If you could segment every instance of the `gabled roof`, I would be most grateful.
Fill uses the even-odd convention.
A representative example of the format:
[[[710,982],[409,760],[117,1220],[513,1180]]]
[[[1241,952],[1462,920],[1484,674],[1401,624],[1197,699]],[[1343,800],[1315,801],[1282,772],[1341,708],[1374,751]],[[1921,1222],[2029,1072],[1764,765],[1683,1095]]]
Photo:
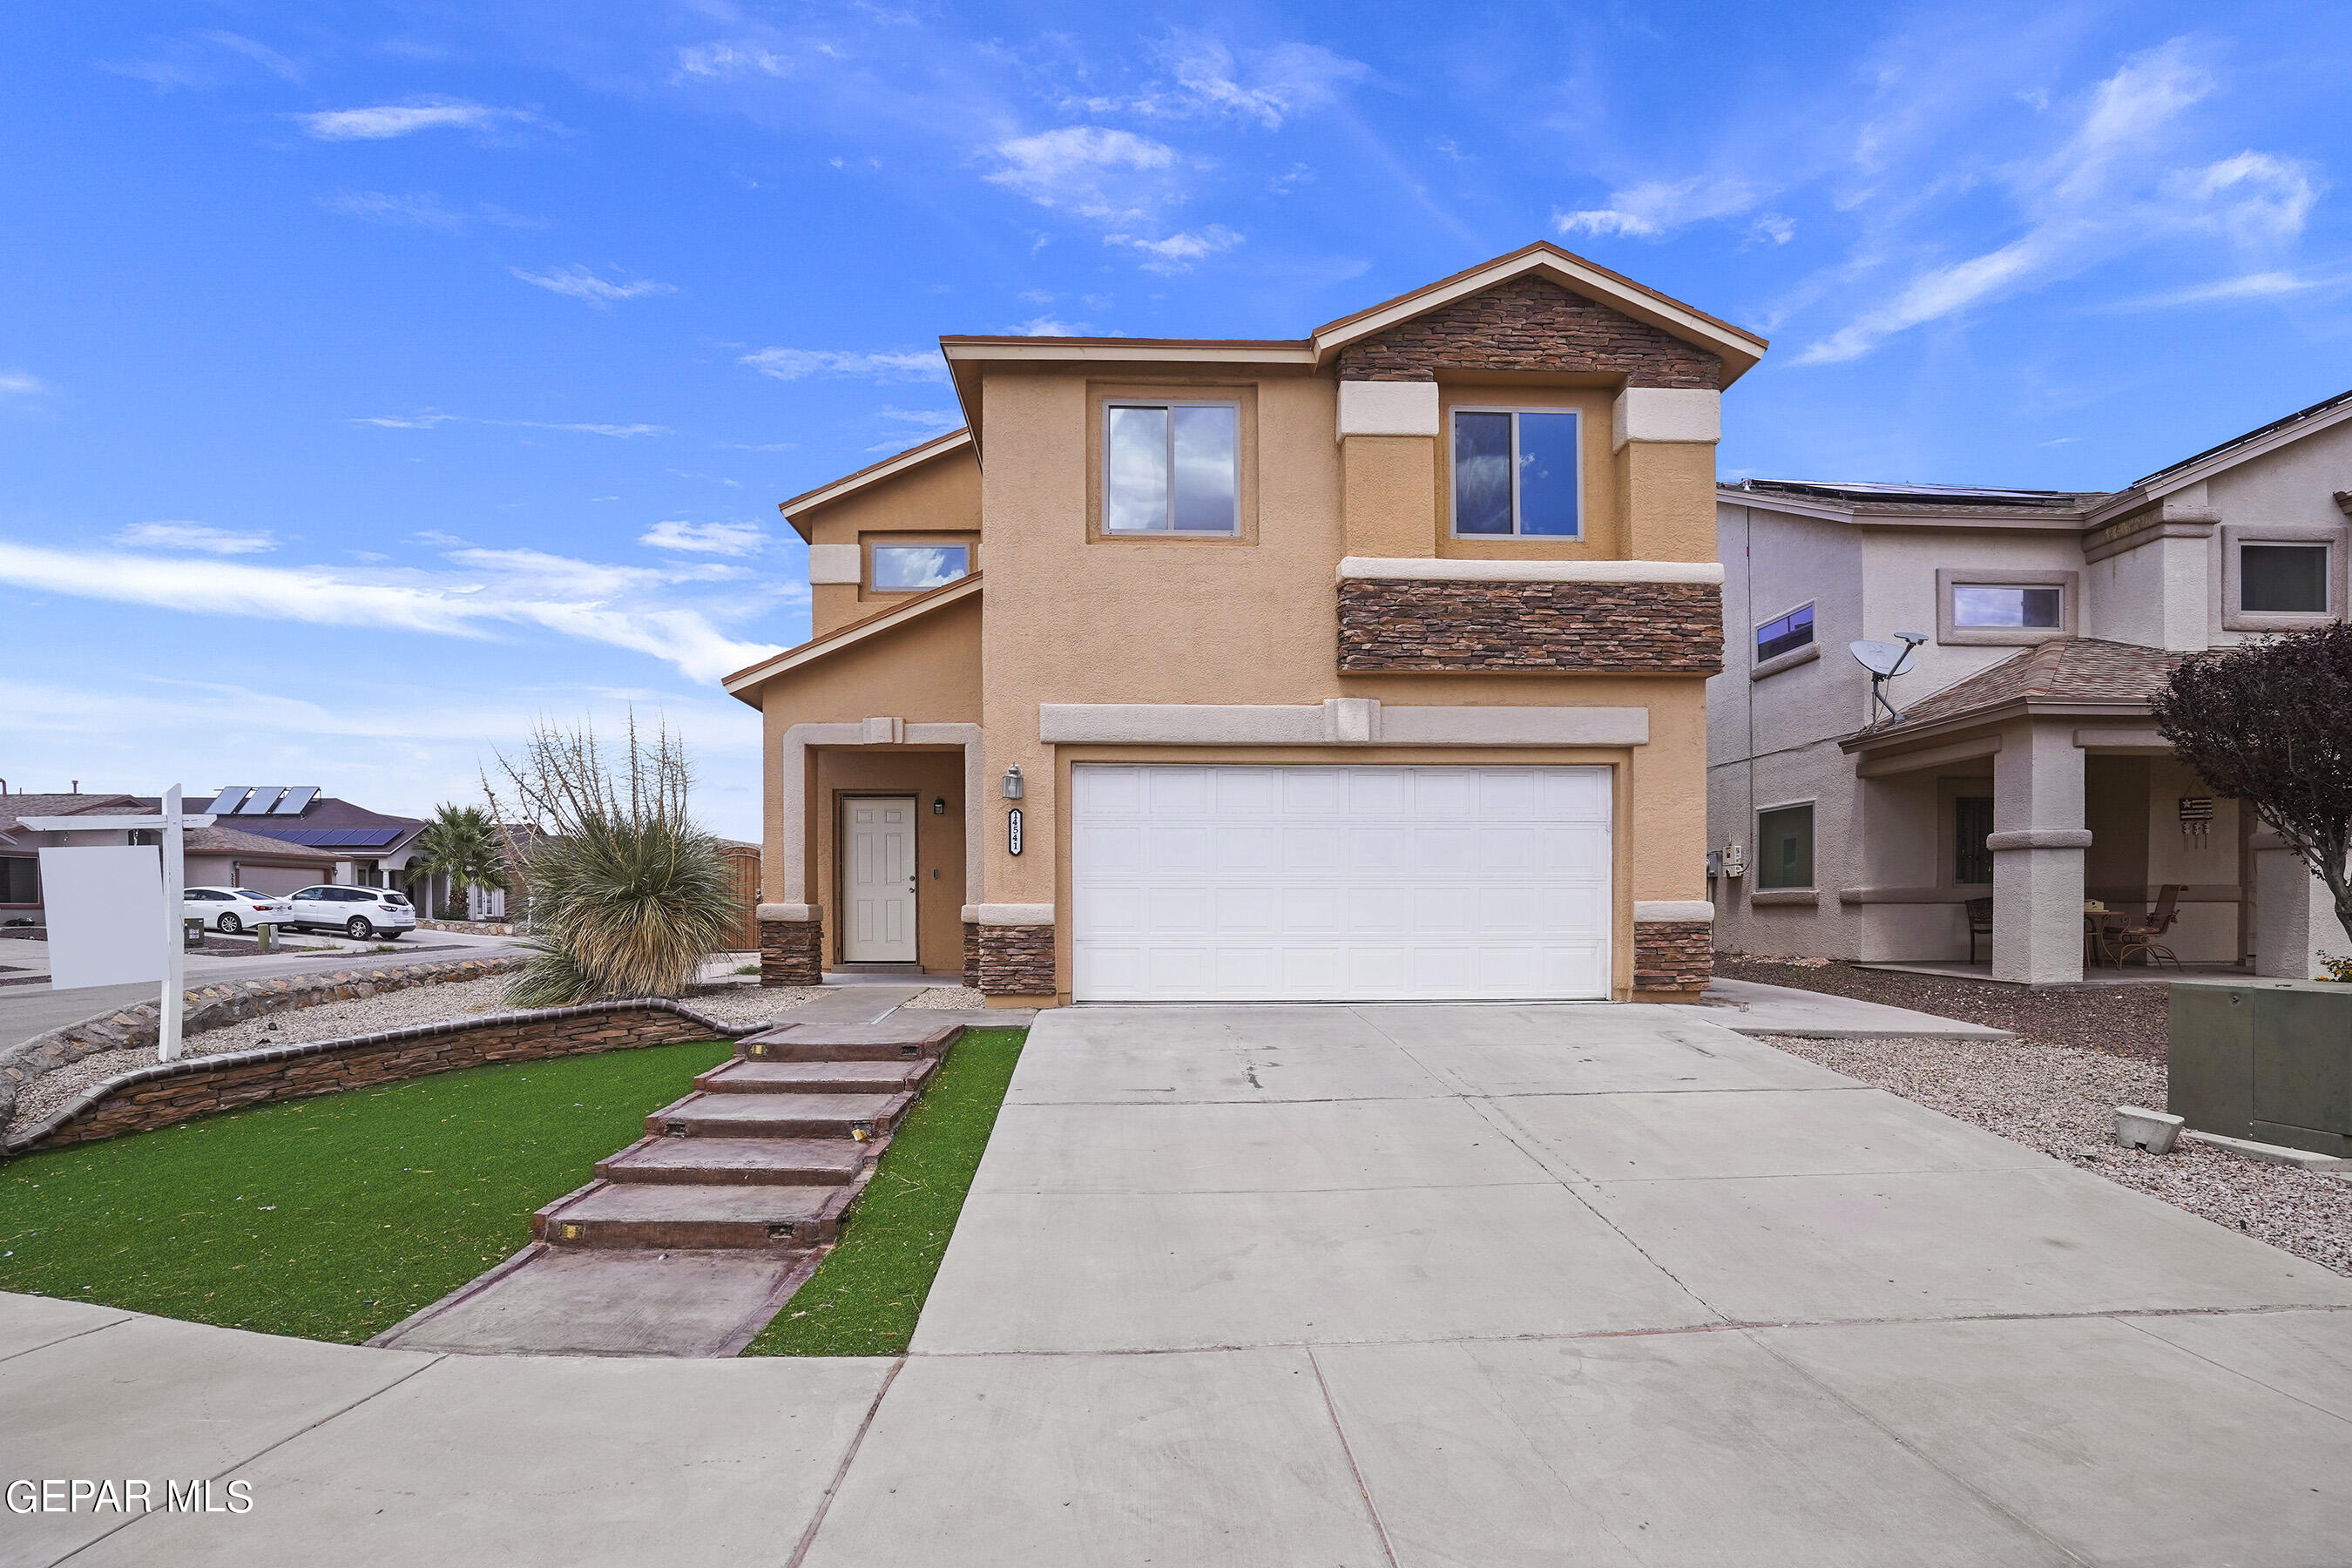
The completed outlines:
[[[1728,502],[1843,521],[1895,521],[1937,522],[1981,522],[2019,527],[2076,529],[2083,527],[2092,510],[2108,500],[2106,492],[2069,492],[1873,481],[1813,481],[1748,479],[1717,485],[1719,498]]]
[[[2193,468],[2202,469],[2200,478],[2284,442],[2269,438],[2275,437],[2292,440],[2352,416],[2352,389],[2242,434],[2133,481],[2132,489],[2194,481],[2183,473]]]
[[[972,438],[969,426],[951,431],[780,503],[778,509],[805,542],[811,535],[811,527],[802,520],[803,515],[897,475],[971,448]]]
[[[1534,274],[1700,347],[1723,361],[1725,386],[1758,363],[1769,341],[1548,242],[1540,241],[1317,328],[1307,337],[1296,340],[1245,340],[950,335],[940,339],[958,395],[976,440],[980,425],[977,394],[980,365],[993,362],[1133,363],[1156,362],[1276,365],[1309,370],[1325,366],[1347,345],[1519,277]]]
[[[1326,363],[1349,343],[1519,277],[1536,274],[1717,354],[1724,362],[1726,386],[1755,365],[1769,344],[1769,341],[1548,242],[1538,242],[1319,327],[1310,337],[1318,364]]]
[[[761,704],[746,693],[773,677],[818,660],[980,594],[982,573],[975,572],[947,584],[910,597],[882,611],[835,629],[725,677],[721,682],[723,690],[757,708]]]
[[[0,834],[16,829],[22,818],[93,814],[105,815],[138,815],[141,807],[135,796],[115,794],[12,794],[0,796]]]
[[[2130,644],[2080,637],[2051,639],[1948,687],[1906,709],[1902,721],[1847,736],[1841,745],[1847,751],[1875,747],[1886,742],[1988,717],[2004,710],[2049,705],[2064,709],[2105,707],[2141,710],[2165,686],[2185,655]]]

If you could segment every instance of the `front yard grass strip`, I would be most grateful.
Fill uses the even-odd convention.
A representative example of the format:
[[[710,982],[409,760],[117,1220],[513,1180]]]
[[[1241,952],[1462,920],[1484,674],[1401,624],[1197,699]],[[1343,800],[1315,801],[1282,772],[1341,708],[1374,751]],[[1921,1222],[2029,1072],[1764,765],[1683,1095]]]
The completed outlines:
[[[487,1066],[223,1114],[0,1163],[0,1289],[82,1300],[210,1324],[340,1342],[360,1342],[455,1289],[530,1241],[529,1215],[592,1178],[593,1163],[642,1135],[645,1116],[690,1089],[693,1076],[730,1058],[731,1045],[712,1040]]]
[[[877,1171],[844,1228],[840,1241],[780,1314],[743,1351],[746,1355],[874,1356],[905,1352],[981,1160],[1027,1035],[1025,1029],[969,1030],[954,1043],[918,1105],[896,1132]]]

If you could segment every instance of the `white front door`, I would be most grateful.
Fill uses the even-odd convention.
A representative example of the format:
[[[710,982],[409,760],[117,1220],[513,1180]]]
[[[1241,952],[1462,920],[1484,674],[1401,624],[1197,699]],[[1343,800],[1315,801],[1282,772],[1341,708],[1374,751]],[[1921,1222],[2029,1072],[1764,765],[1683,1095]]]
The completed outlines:
[[[843,938],[843,962],[912,962],[917,959],[915,826],[917,799],[912,796],[848,796],[842,800],[843,892],[846,910]]]
[[[1094,1001],[1552,1000],[1608,997],[1611,973],[1611,771],[1604,766],[1308,766],[1077,764],[1073,773],[1075,996]]]

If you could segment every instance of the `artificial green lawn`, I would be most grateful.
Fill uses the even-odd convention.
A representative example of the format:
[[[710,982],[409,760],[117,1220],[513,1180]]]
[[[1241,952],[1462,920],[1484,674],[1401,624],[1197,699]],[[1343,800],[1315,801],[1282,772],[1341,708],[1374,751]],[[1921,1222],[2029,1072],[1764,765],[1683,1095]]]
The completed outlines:
[[[360,1342],[457,1288],[530,1241],[530,1213],[592,1179],[593,1164],[643,1135],[646,1115],[691,1090],[693,1077],[730,1057],[732,1047],[714,1040],[479,1068],[209,1117],[164,1129],[24,1158],[0,1166],[0,1289],[72,1299],[197,1321],[328,1341]]]
[[[966,1031],[951,1047],[918,1105],[894,1135],[881,1165],[844,1227],[840,1242],[778,1317],[746,1347],[745,1355],[893,1355],[905,1352],[996,1119],[1027,1032],[1007,1029]]]

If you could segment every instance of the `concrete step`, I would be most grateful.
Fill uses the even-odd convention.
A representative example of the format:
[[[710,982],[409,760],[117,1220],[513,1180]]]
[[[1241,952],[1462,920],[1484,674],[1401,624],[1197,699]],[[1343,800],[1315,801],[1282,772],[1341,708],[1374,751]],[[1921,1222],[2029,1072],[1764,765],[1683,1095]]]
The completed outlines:
[[[938,1057],[908,1060],[785,1061],[734,1059],[695,1078],[696,1088],[707,1093],[884,1093],[919,1089],[938,1066]]]
[[[894,1015],[887,1019],[867,1024],[831,1024],[817,1022],[780,1026],[738,1041],[737,1055],[747,1059],[763,1061],[831,1061],[908,1059],[939,1057],[965,1027],[960,1022]]]
[[[888,1142],[887,1134],[865,1142],[837,1138],[648,1137],[598,1163],[594,1173],[603,1180],[617,1184],[738,1185],[843,1185],[861,1176]]]
[[[867,1138],[887,1132],[913,1101],[913,1094],[902,1093],[693,1093],[646,1118],[647,1131],[658,1136],[675,1138],[853,1138],[863,1132]]]
[[[755,1186],[673,1185],[597,1182],[537,1213],[532,1219],[535,1237],[562,1248],[808,1248],[829,1243],[863,1184],[814,1186]]]

